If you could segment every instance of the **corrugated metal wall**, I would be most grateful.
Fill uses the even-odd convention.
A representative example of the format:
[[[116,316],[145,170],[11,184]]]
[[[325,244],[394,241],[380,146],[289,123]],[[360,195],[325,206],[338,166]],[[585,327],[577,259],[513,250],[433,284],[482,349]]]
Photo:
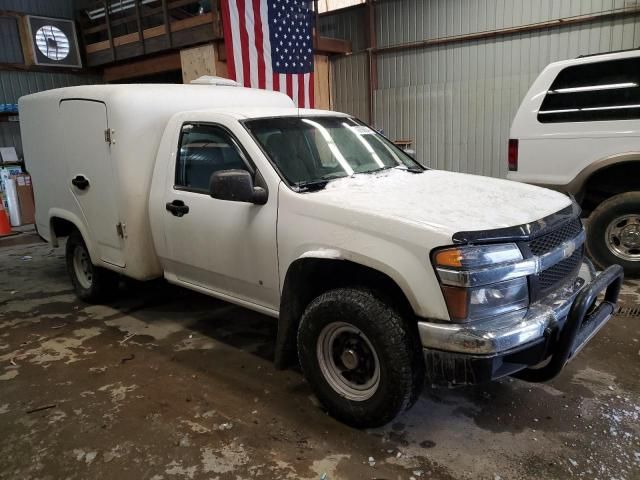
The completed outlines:
[[[69,86],[101,82],[101,77],[94,74],[88,74],[72,73],[65,69],[50,72],[10,70],[0,69],[0,103],[17,103],[20,96],[44,90]],[[73,18],[73,0],[0,0],[0,10],[22,12],[35,15],[50,16],[65,18]],[[19,126],[18,122],[0,122],[0,146],[15,146],[20,156],[22,154]],[[10,42],[4,40],[0,43],[2,63],[14,63],[8,59],[22,58],[20,42],[18,38]]]
[[[375,118],[373,124],[392,139],[412,139],[418,159],[426,165],[438,168],[501,177],[506,175],[506,147],[511,121],[521,101],[534,79],[548,63],[585,54],[640,47],[640,15],[493,38],[399,52],[380,53],[377,58],[378,88],[375,93]],[[391,0],[381,0],[376,6],[378,46],[384,46],[519,26],[573,16],[604,12],[627,6],[624,0]],[[334,60],[333,70],[334,108],[358,114],[367,111],[366,76],[362,78],[349,73],[361,71],[361,57],[355,55]]]
[[[30,14],[37,15],[64,18],[73,18],[74,10],[73,0],[0,0],[0,10],[28,13]]]
[[[366,30],[363,24],[363,7],[357,8],[350,8],[340,11],[321,14],[319,20],[319,29],[322,36],[351,40],[353,51],[359,51],[365,49],[367,45]]]
[[[331,62],[332,87],[331,96],[332,108],[344,112],[351,114],[365,121],[368,121],[368,113],[369,93],[368,89],[369,67],[369,62],[367,52],[362,52],[347,56],[334,57]]]
[[[23,55],[20,42],[18,23],[16,18],[12,17],[0,17],[0,63],[23,63]]]
[[[86,84],[101,83],[101,77],[94,75],[66,73],[67,72],[57,73],[31,72],[18,71],[0,71],[0,103],[17,103],[20,96],[45,90],[69,86]],[[14,146],[20,155],[22,155],[22,147],[18,122],[0,122],[0,147]]]

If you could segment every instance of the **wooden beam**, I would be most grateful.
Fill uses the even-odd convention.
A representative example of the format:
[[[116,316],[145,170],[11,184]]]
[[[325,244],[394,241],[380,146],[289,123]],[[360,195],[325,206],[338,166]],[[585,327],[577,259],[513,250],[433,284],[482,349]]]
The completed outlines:
[[[47,73],[70,73],[93,74],[99,75],[101,73],[93,69],[88,69],[79,67],[77,68],[72,68],[66,67],[63,72],[62,67],[50,66],[29,65],[21,64],[8,64],[0,64],[0,71],[29,71]]]
[[[116,61],[116,56],[115,51],[114,42],[110,21],[109,4],[108,0],[103,2],[105,13],[105,20],[107,28],[108,38],[108,42],[111,53],[112,61]]]
[[[203,15],[177,21],[171,23],[171,32],[175,32],[206,24],[212,24],[212,14],[208,13]],[[114,38],[113,41],[115,47],[137,42],[138,40],[138,33],[133,33],[120,36]],[[165,35],[165,29],[163,24],[159,26],[150,28],[143,30],[143,38],[147,39]],[[109,41],[103,41],[87,45],[85,49],[87,54],[98,52],[109,48]]]
[[[212,4],[212,9],[211,13],[212,17],[213,28],[216,38],[222,38],[224,37],[222,25],[221,14],[221,8],[218,0],[214,0]]]
[[[140,4],[140,0],[134,0],[135,13],[136,17],[136,23],[137,27],[138,39],[141,45],[143,54],[145,53],[145,42],[143,32],[143,26],[141,12]]]
[[[104,70],[103,78],[105,82],[116,82],[128,79],[156,74],[171,71],[181,71],[181,60],[179,52],[172,52],[165,54],[140,60],[107,67]]]
[[[186,48],[201,44],[218,41],[215,37],[210,24],[204,24],[189,29],[173,32],[173,49]],[[118,61],[130,61],[143,55],[141,45],[138,41],[117,47],[116,46]],[[145,40],[145,55],[164,53],[169,51],[168,43],[166,36],[162,35]],[[113,63],[110,57],[109,50],[103,50],[87,55],[87,64],[94,67],[101,65],[105,66]]]
[[[20,39],[23,55],[24,64],[27,66],[35,65],[35,55],[33,42],[29,34],[29,29],[28,20],[26,16],[16,16],[16,20],[18,24],[19,33]]]
[[[161,0],[163,15],[163,21],[165,29],[165,33],[167,36],[170,49],[172,45],[171,23],[169,17],[169,13],[167,5],[167,0]]]
[[[327,55],[314,55],[314,108],[327,110],[331,109],[330,92],[330,63]]]
[[[375,103],[374,99],[375,93],[378,87],[377,66],[377,57],[373,52],[377,45],[376,28],[376,16],[375,6],[372,0],[367,0],[366,5],[365,27],[367,31],[367,40],[368,46],[367,50],[368,64],[368,124],[373,125],[375,118]]]
[[[125,17],[111,20],[111,26],[113,27],[137,20],[136,19],[136,13]],[[194,0],[179,0],[168,3],[168,10],[171,10],[196,3]],[[83,34],[91,34],[106,30],[106,24],[101,24],[99,25],[95,25],[84,27],[82,29]],[[141,12],[141,16],[146,17],[163,12],[163,8],[161,5],[160,7],[148,8],[143,12]]]
[[[352,52],[352,46],[351,41],[326,37],[316,36],[318,37],[314,37],[314,48],[317,53],[336,53],[343,54]]]

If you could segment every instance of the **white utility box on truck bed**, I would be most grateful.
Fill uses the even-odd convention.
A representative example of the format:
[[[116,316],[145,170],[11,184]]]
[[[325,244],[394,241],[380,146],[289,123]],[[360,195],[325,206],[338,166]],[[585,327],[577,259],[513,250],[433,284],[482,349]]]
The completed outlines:
[[[118,274],[143,280],[163,277],[174,283],[278,318],[276,361],[282,367],[297,357],[307,378],[325,407],[340,420],[361,427],[384,424],[415,401],[426,378],[429,383],[473,384],[512,374],[534,382],[553,378],[612,316],[623,276],[616,265],[597,275],[583,255],[584,232],[577,208],[568,197],[548,190],[506,181],[426,169],[374,130],[350,116],[334,112],[299,109],[283,94],[235,87],[198,85],[114,85],[65,88],[20,98],[21,122],[26,163],[33,178],[38,232],[55,246],[66,235],[67,266],[77,294],[86,301],[103,301],[116,292]],[[605,290],[605,299],[596,304],[596,296]]]

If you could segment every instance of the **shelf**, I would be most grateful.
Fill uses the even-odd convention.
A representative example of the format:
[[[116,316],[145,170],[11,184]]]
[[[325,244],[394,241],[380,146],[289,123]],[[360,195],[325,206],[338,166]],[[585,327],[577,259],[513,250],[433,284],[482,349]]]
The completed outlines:
[[[19,122],[19,114],[16,112],[0,112],[0,122]]]

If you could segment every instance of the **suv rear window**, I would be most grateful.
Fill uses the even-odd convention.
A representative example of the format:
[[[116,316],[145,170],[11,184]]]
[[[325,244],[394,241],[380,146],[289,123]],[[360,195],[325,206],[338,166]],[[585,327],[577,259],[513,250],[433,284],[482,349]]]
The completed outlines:
[[[640,58],[627,59],[585,64],[568,67],[561,71],[551,86],[538,113],[538,121],[545,123],[604,121],[636,119],[640,118]]]

